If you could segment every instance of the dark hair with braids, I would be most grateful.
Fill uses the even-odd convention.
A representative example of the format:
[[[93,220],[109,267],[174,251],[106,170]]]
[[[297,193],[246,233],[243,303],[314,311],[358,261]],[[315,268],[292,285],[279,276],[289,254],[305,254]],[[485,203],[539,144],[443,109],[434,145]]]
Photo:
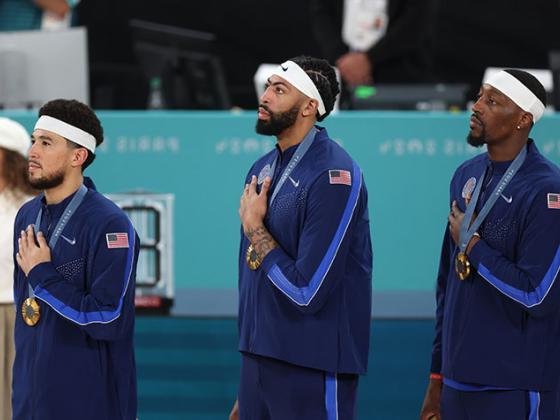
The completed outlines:
[[[339,84],[334,69],[326,60],[307,56],[299,56],[289,59],[301,67],[311,79],[317,88],[325,106],[326,113],[322,116],[317,115],[317,121],[322,121],[329,115],[333,108],[336,100],[336,98],[340,91]]]
[[[96,146],[99,146],[103,141],[103,129],[99,120],[92,109],[87,105],[75,100],[56,99],[48,102],[41,107],[39,111],[39,117],[43,115],[49,116],[58,119],[78,128],[92,135],[96,141]],[[95,159],[95,154],[88,150],[88,155],[82,167],[82,171],[86,169]],[[82,148],[83,146],[77,144],[67,139],[70,146],[77,148]]]

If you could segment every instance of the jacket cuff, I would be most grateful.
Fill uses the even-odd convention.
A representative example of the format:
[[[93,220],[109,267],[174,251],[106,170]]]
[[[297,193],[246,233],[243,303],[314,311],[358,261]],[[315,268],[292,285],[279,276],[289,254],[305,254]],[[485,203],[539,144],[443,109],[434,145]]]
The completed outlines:
[[[471,264],[477,269],[482,259],[485,255],[491,255],[494,251],[481,237],[473,246],[468,256]]]
[[[37,286],[41,286],[42,281],[46,280],[46,279],[58,276],[59,274],[54,267],[50,261],[48,262],[44,262],[37,265],[29,272],[27,277],[29,282],[34,290]]]
[[[287,257],[284,251],[278,246],[268,253],[263,260],[260,267],[267,275],[272,267],[276,264],[282,259]]]
[[[441,353],[433,353],[431,362],[430,373],[437,374],[441,374]]]

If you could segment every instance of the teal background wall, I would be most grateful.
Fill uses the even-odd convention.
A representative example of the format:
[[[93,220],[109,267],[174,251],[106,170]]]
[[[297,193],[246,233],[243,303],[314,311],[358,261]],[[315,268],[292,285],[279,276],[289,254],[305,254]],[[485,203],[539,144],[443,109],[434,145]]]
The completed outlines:
[[[185,309],[182,313],[196,313],[197,305],[207,308],[209,300],[222,300],[215,314],[235,314],[239,224],[237,209],[246,171],[257,158],[274,147],[275,138],[255,135],[255,113],[200,112],[98,112],[107,138],[98,153],[98,159],[86,173],[93,177],[100,191],[110,193],[141,189],[154,192],[175,194],[175,279],[177,290],[177,307]],[[374,291],[379,296],[377,308],[386,306],[398,315],[395,304],[404,311],[421,304],[416,316],[431,313],[440,242],[445,228],[448,209],[448,185],[454,170],[460,163],[480,152],[467,145],[465,139],[468,129],[468,113],[342,112],[328,117],[324,124],[332,137],[342,144],[362,167],[369,192],[374,250]],[[556,163],[560,162],[560,115],[548,115],[538,123],[533,134],[541,151]],[[3,113],[16,119],[31,130],[36,117],[33,112]]]

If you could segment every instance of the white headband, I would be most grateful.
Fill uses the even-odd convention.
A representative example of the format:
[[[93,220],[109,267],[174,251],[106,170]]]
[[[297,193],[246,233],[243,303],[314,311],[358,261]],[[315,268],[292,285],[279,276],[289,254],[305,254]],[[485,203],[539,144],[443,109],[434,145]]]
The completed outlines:
[[[317,88],[306,72],[298,65],[294,62],[289,60],[280,65],[273,75],[276,75],[284,79],[302,93],[310,98],[318,101],[318,110],[319,116],[323,116],[326,112],[324,104]]]
[[[44,115],[40,117],[35,125],[34,129],[40,129],[50,131],[84,147],[94,153],[95,153],[96,143],[95,137],[81,129],[55,118]]]
[[[485,83],[497,89],[509,98],[523,110],[532,114],[534,124],[542,117],[546,106],[540,101],[536,95],[514,76],[503,70],[491,76],[488,79]]]

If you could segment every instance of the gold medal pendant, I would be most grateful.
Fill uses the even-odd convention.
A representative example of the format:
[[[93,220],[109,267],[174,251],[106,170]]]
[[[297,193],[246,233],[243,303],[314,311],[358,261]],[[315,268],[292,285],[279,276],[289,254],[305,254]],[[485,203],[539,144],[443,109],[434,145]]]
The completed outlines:
[[[255,270],[259,268],[261,261],[259,257],[252,244],[248,247],[246,255],[246,261],[248,266],[251,270]]]
[[[468,278],[471,272],[471,265],[466,254],[461,252],[459,252],[456,257],[455,262],[455,270],[460,280],[464,280]]]
[[[22,316],[25,323],[29,326],[35,326],[39,322],[40,316],[40,308],[38,303],[35,298],[27,298],[24,302],[22,306]]]

